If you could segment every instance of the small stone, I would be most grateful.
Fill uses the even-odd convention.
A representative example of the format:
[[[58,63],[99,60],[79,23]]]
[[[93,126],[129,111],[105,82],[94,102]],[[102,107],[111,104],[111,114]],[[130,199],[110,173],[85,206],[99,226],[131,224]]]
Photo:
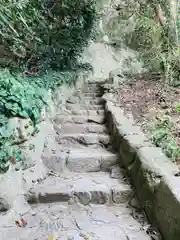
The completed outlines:
[[[74,201],[71,197],[68,201],[68,205],[73,205]]]
[[[161,108],[163,109],[167,109],[168,107],[168,106],[165,102],[161,102],[160,105]]]
[[[78,235],[81,235],[79,236],[86,240],[89,240],[89,235],[86,233],[82,232]]]
[[[111,169],[110,174],[111,178],[118,179],[121,177],[121,171],[119,166],[117,164],[115,167],[114,165]]]
[[[141,208],[136,198],[134,197],[129,201],[129,205],[132,207],[137,209],[141,209]]]
[[[36,216],[36,212],[32,212],[32,216]]]
[[[73,236],[69,236],[68,235],[67,240],[74,240],[74,237]]]

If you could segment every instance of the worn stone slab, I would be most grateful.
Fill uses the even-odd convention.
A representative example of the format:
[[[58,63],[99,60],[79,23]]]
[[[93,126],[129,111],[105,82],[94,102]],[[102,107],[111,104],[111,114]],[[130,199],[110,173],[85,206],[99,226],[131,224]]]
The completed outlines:
[[[131,176],[133,180],[133,182],[135,186],[138,190],[138,195],[141,201],[143,207],[146,211],[148,214],[150,219],[154,219],[154,206],[156,205],[155,194],[154,195],[155,188],[159,188],[160,181],[162,177],[167,176],[172,176],[178,172],[178,170],[177,166],[172,163],[162,152],[163,151],[159,148],[153,147],[143,147],[138,150],[135,159],[133,163],[128,169]]]
[[[66,109],[71,110],[77,110],[75,111],[83,109],[88,110],[100,110],[104,109],[104,106],[102,105],[91,105],[93,104],[89,105],[86,105],[82,103],[78,104],[66,103]]]
[[[59,133],[107,133],[108,131],[108,130],[105,125],[103,125],[87,123],[88,124],[66,124],[61,126],[61,125],[54,124],[54,130]]]
[[[65,240],[81,240],[85,239],[96,240],[141,240],[151,240],[151,237],[142,229],[142,225],[135,219],[131,215],[131,209],[127,208],[125,204],[111,206],[103,205],[94,205],[87,207],[78,204],[70,205],[63,203],[56,203],[52,204],[43,204],[34,206],[33,208],[34,214],[30,211],[24,216],[28,221],[26,228],[18,228],[14,223],[14,221],[8,221],[9,224],[6,223],[6,216],[0,219],[0,229],[1,227],[0,235],[0,239],[5,240],[5,239],[12,240],[16,239],[20,240],[39,239],[37,240],[47,239],[53,232],[58,239]]]
[[[67,158],[67,154],[64,153],[56,150],[56,152],[50,151],[45,151],[42,156],[42,159],[44,164],[48,169],[58,172],[63,172],[66,166]]]
[[[141,164],[143,168],[149,172],[152,172],[155,176],[162,177],[165,175],[174,175],[178,173],[179,171],[178,167],[168,158],[165,156],[161,149],[156,147],[152,147],[146,146],[147,147],[143,147],[138,150],[137,155],[136,161],[139,161],[139,164]]]
[[[97,91],[95,92],[85,92],[85,94],[84,95],[88,97],[101,97],[102,96],[102,92],[101,91]]]
[[[101,90],[102,90],[100,86],[97,84],[84,84],[82,88],[82,91],[85,92],[92,92],[96,91],[97,92]]]
[[[67,161],[67,167],[70,171],[79,172],[93,172],[100,171],[101,165],[101,160],[102,156],[101,154],[97,155],[91,154],[90,151],[83,151],[79,149],[76,150],[78,151],[74,151],[69,154]]]
[[[78,110],[70,110],[71,112],[71,114],[76,115],[85,115],[92,116],[93,115],[104,116],[104,110],[82,110],[76,109]]]
[[[168,239],[178,240],[180,236],[180,177],[172,177],[168,176],[170,177],[165,177],[161,179],[158,189],[155,189],[155,199],[156,199],[154,207],[154,214],[157,220],[159,227],[160,230],[167,240]]]
[[[42,182],[34,186],[34,188],[30,190],[28,196],[29,202],[33,203],[38,202],[64,202],[68,201],[75,202],[79,202],[84,205],[87,205],[91,203],[95,204],[116,203],[123,203],[127,202],[130,198],[132,196],[133,192],[130,186],[119,179],[114,179],[110,178],[109,174],[104,172],[105,173],[101,172],[97,173],[83,173],[78,175],[74,174],[67,174],[60,177],[53,177],[46,179]]]
[[[89,97],[93,98],[100,97],[102,96],[102,92],[100,90],[96,89],[93,89],[96,91],[89,91],[82,89],[78,91],[75,92],[77,93],[74,93],[74,96],[77,96],[82,98],[82,96],[85,97]]]
[[[120,136],[121,140],[120,144],[119,149],[118,149],[122,160],[124,165],[127,167],[133,162],[136,156],[137,150],[143,147],[148,146],[152,146],[152,145],[149,141],[144,135],[139,133],[138,135],[127,135],[123,137],[122,137],[121,133],[118,127],[117,131],[118,131],[118,135],[115,136]]]
[[[71,96],[67,101],[69,103],[77,104],[79,103],[83,104],[82,103],[89,105],[90,104],[103,104],[105,103],[104,99],[100,98],[102,97],[97,97],[95,98],[91,96],[92,97],[86,97],[86,96],[82,98],[80,97],[75,96]]]
[[[68,134],[64,134],[60,135],[60,134],[56,136],[56,141],[60,144],[64,144],[68,142],[75,143],[77,142],[83,145],[87,145],[85,146],[97,144],[108,145],[110,142],[110,138],[108,134],[103,134],[85,133],[80,134],[82,133],[74,134],[70,133]]]
[[[67,163],[67,168],[72,171],[77,172],[87,172],[104,170],[108,170],[110,166],[111,166],[115,165],[117,161],[117,157],[116,154],[114,154],[105,150],[97,149],[94,151],[91,149],[86,149],[82,150],[78,149],[77,150],[71,151],[68,158]]]
[[[110,134],[111,134],[112,142],[117,151],[118,149],[119,151],[119,146],[123,137],[129,135],[137,135],[141,132],[139,127],[134,124],[134,122],[132,122],[132,119],[127,119],[127,117],[125,117],[123,111],[118,107],[114,106],[113,102],[107,101],[106,107],[106,113],[105,111],[106,118],[108,122],[109,129],[111,129]],[[114,112],[113,113],[113,114],[110,113]]]
[[[45,149],[42,156],[43,162],[48,169],[58,172],[63,172],[65,168],[68,168],[70,171],[75,172],[96,172],[101,170],[105,170],[105,171],[109,170],[109,168],[117,163],[118,157],[117,155],[102,148],[97,148],[95,149],[87,147],[85,148],[73,148],[73,146],[66,148],[64,146],[58,145],[55,143],[53,148],[49,148],[51,147]]]
[[[106,114],[113,144],[114,144],[120,155],[120,159],[125,167],[136,189],[137,195],[140,201],[141,205],[145,211],[150,221],[151,221],[157,225],[162,235],[165,240],[179,239],[180,232],[180,183],[179,177],[174,177],[179,175],[179,169],[171,160],[167,158],[160,148],[157,148],[152,145],[132,120],[125,117],[121,109],[114,106],[112,102],[107,101],[106,108]]]
[[[55,119],[54,120],[55,123],[58,124],[72,123],[77,124],[86,124],[84,123],[90,122],[100,124],[104,124],[105,120],[105,117],[101,115],[91,115],[87,116],[86,114],[86,116],[78,115],[64,115],[60,114],[62,115],[57,115]]]

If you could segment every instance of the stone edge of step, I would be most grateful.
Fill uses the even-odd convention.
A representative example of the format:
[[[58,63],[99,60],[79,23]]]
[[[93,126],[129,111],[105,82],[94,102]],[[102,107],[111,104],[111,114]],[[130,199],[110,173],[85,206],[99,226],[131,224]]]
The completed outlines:
[[[150,222],[154,223],[155,222],[165,240],[174,239],[178,239],[180,235],[180,190],[179,192],[180,184],[180,172],[178,167],[169,159],[165,155],[160,148],[154,147],[133,120],[125,116],[122,108],[118,107],[111,101],[106,100],[105,111],[108,127],[110,131],[113,144],[117,151],[120,155],[121,163],[125,168],[132,181],[132,182],[136,189],[137,195],[142,206],[145,211]]]
[[[83,205],[94,204],[120,204],[125,203],[129,201],[133,194],[133,190],[131,189],[130,185],[124,182],[120,182],[116,179],[109,178],[110,184],[112,180],[112,184],[110,186],[97,182],[96,184],[96,179],[92,180],[91,178],[92,183],[94,180],[94,184],[89,184],[90,182],[87,181],[87,186],[86,183],[85,173],[83,178],[79,181],[73,180],[67,183],[65,182],[60,182],[58,187],[52,179],[52,183],[48,186],[45,179],[44,184],[40,183],[30,190],[27,196],[28,201],[30,204],[41,203],[63,202],[67,202],[71,204],[78,202]],[[113,181],[116,180],[116,183]]]
[[[80,173],[85,172],[109,171],[112,166],[116,165],[116,164],[118,160],[118,155],[102,148],[98,148],[94,149],[90,148],[84,149],[84,148],[79,151],[79,148],[73,148],[61,149],[61,144],[59,147],[57,144],[57,149],[52,149],[44,150],[43,154],[42,155],[42,160],[46,167],[55,171],[62,172],[63,172],[65,168],[66,168],[71,171]],[[92,154],[95,153],[97,154]]]
[[[96,105],[91,105],[90,107],[85,104],[81,103],[83,104],[80,103],[80,104],[67,103],[65,104],[67,109],[70,110],[76,109],[74,110],[80,109],[85,110],[83,109],[88,110],[102,110],[104,109],[104,105],[100,104],[98,105],[94,104]]]
[[[94,115],[88,115],[90,116],[86,115],[87,116],[79,115],[68,115],[58,114],[54,120],[54,123],[57,124],[73,123],[76,124],[76,123],[79,124],[89,123],[104,124],[105,122],[105,116],[99,115],[97,115],[97,114],[93,116]]]
[[[98,97],[86,96],[82,98],[78,98],[77,96],[73,96],[71,97],[65,102],[69,103],[74,104],[72,103],[76,104],[79,103],[83,104],[84,102],[84,104],[99,105],[103,105],[105,104],[105,100],[101,97]]]
[[[101,133],[106,134],[108,133],[108,131],[105,124],[100,125],[95,123],[76,124],[68,123],[62,126],[57,124],[54,124],[54,130],[58,133],[65,133],[67,132],[63,129],[67,129],[68,130],[73,128],[73,129],[74,132],[71,133],[97,133],[97,134]]]
[[[109,134],[102,133],[104,134],[86,133],[64,133],[62,134],[57,134],[55,137],[56,140],[58,144],[62,144],[66,142],[66,141],[72,143],[79,143],[83,145],[88,146],[99,144],[101,144],[103,146],[107,146],[111,143]]]

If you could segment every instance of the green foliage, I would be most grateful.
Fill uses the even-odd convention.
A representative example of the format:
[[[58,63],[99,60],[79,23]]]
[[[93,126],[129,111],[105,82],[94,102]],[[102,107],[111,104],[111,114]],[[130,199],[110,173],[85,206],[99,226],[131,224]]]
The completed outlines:
[[[143,60],[145,68],[153,71],[160,72],[166,81],[172,84],[175,80],[179,81],[180,72],[179,47],[176,43],[175,36],[171,37],[174,30],[174,26],[172,26],[169,11],[170,6],[163,1],[153,1],[129,0],[125,0],[124,7],[120,11],[118,17],[118,23],[120,27],[120,22],[124,24],[124,27],[121,27],[120,32],[120,36],[123,36],[124,40],[124,44],[131,48],[139,53],[141,59]],[[163,25],[159,24],[156,19],[154,7],[152,6],[160,7],[163,12],[165,19]]]
[[[172,132],[172,125],[169,121],[169,119],[163,119],[156,125],[151,138],[153,143],[157,146],[162,148],[166,155],[173,160],[177,160],[180,159],[180,148],[177,144],[175,138],[171,132]]]
[[[73,65],[75,60],[80,53],[82,49],[87,43],[91,34],[93,23],[95,19],[95,8],[93,0],[73,0],[75,1],[67,0],[60,1],[52,0],[0,0],[1,5],[0,12],[0,25],[1,23],[0,32],[1,37],[0,44],[4,46],[3,57],[3,64],[10,64],[16,66],[26,65],[24,67],[30,68],[34,67],[39,70],[43,67],[43,69],[52,68],[54,69],[68,67]]]
[[[6,170],[8,166],[8,162],[7,161],[10,156],[15,156],[16,160],[20,160],[20,152],[11,144],[14,140],[14,133],[10,131],[7,127],[7,123],[9,118],[17,116],[23,118],[30,118],[33,122],[35,127],[34,132],[38,131],[37,130],[35,124],[39,121],[40,112],[44,105],[46,105],[48,100],[48,92],[47,94],[48,89],[53,89],[57,86],[63,84],[70,84],[75,82],[76,76],[76,71],[65,71],[61,72],[49,71],[41,77],[27,77],[22,74],[18,73],[12,73],[7,69],[0,69],[0,117],[1,115],[0,124],[0,170]]]
[[[176,106],[176,112],[180,113],[180,104],[179,102]]]
[[[8,168],[8,159],[13,156],[17,161],[21,161],[21,153],[16,146],[12,145],[14,138],[14,133],[7,127],[8,119],[12,117],[30,118],[33,121],[35,134],[38,130],[35,124],[39,121],[40,111],[47,102],[48,90],[53,89],[62,84],[71,84],[75,82],[78,71],[82,68],[90,69],[88,65],[78,66],[78,58],[90,38],[94,34],[93,29],[93,25],[96,18],[96,14],[94,0],[65,0],[61,1],[51,0],[0,0],[1,7],[0,10],[0,100],[0,170],[5,172]]]
[[[53,88],[57,85],[60,85],[64,83],[69,84],[74,80],[76,73],[72,71],[64,72],[54,72],[52,71],[40,77],[26,77],[21,74],[12,73],[7,69],[3,69],[5,70],[1,70],[0,79],[0,115],[8,118],[16,116],[24,118],[30,118],[35,124],[38,120],[40,111],[47,102],[47,90]]]
[[[40,110],[46,102],[45,95],[46,97],[46,92],[41,88],[35,88],[36,83],[30,84],[26,84],[26,79],[20,78],[20,76],[13,75],[8,71],[10,70],[3,70],[5,71],[1,71],[0,80],[0,113],[1,115],[5,115],[7,118],[15,116],[26,118],[30,117],[32,119],[36,122],[39,116],[39,112]]]

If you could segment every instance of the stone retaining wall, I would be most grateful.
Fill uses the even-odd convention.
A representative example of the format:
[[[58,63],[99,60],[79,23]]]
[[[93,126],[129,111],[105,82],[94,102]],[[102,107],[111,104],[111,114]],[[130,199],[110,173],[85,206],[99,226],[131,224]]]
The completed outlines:
[[[119,161],[126,169],[136,189],[137,195],[141,204],[147,215],[148,219],[158,227],[162,235],[165,240],[180,240],[180,177],[179,170],[175,164],[165,156],[160,148],[154,147],[151,143],[141,131],[139,127],[134,123],[132,119],[128,119],[124,114],[122,109],[120,107],[116,107],[114,103],[108,99],[108,95],[106,92],[106,116],[113,144],[119,153]]]

